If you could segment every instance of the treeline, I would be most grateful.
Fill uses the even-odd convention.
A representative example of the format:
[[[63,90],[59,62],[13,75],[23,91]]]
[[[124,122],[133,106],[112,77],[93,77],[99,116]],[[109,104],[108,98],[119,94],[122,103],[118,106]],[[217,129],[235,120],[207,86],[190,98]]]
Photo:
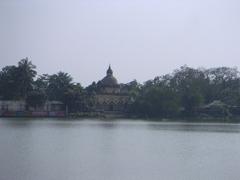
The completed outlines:
[[[232,68],[224,67],[205,69],[195,69],[187,66],[184,66],[169,74],[157,77],[142,84],[135,81],[125,84],[125,88],[129,91],[131,102],[127,110],[129,114],[142,117],[185,117],[198,116],[204,114],[211,115],[211,107],[214,114],[222,116],[231,116],[232,112],[238,112],[238,108],[240,105],[240,74],[237,68]],[[73,83],[73,79],[68,73],[60,72],[51,75],[45,74],[41,75],[37,75],[36,66],[26,58],[19,61],[17,66],[7,66],[2,69],[0,73],[0,99],[5,100],[25,100],[31,106],[36,107],[43,104],[48,100],[52,101],[54,100],[63,102],[68,107],[70,112],[75,112],[90,111],[94,110],[94,102],[93,95],[97,92],[96,82],[85,88],[78,83]],[[235,108],[235,111],[231,110]]]
[[[26,58],[19,61],[17,66],[7,66],[3,68],[0,72],[0,100],[25,100],[29,106],[35,107],[43,105],[47,101],[60,101],[64,103],[68,107],[70,112],[83,111],[90,111],[93,104],[91,98],[83,87],[78,83],[73,83],[73,79],[68,73],[60,72],[51,75],[45,74],[41,75],[37,75],[36,66],[30,61]]]
[[[168,74],[163,76],[157,77],[144,83],[143,85],[139,84],[138,89],[136,93],[134,102],[131,107],[130,111],[136,114],[140,114],[141,116],[154,117],[179,117],[206,116],[229,117],[233,114],[239,114],[240,96],[240,80],[239,71],[235,68],[222,67],[206,69],[196,69],[184,66],[179,69],[175,70],[172,74]]]

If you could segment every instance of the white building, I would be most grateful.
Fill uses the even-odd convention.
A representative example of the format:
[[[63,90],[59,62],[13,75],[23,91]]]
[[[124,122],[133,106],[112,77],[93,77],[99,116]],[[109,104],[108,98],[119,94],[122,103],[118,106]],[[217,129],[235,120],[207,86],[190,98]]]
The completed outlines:
[[[26,102],[22,100],[16,101],[7,101],[1,100],[0,103],[0,111],[27,111],[27,106]],[[63,103],[58,101],[47,101],[43,106],[39,106],[35,108],[31,107],[28,108],[29,111],[60,111],[64,110]]]

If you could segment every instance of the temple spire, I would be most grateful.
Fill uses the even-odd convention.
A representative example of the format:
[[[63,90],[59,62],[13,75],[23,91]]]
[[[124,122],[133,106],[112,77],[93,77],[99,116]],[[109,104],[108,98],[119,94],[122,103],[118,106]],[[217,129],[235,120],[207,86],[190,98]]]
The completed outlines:
[[[107,71],[107,76],[112,76],[113,74],[113,72],[111,68],[111,64],[109,64],[109,67]]]

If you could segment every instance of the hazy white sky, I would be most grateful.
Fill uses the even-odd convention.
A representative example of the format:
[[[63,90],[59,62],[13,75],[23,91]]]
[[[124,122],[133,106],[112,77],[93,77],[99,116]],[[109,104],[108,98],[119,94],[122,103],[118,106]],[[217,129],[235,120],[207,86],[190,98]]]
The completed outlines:
[[[141,82],[159,75],[171,72],[182,65],[186,64],[193,67],[240,66],[240,0],[234,0],[0,0],[0,67],[15,64],[24,57],[29,57],[37,67],[40,74],[45,73],[51,74],[61,70],[70,73],[76,82],[80,82],[85,86],[94,81],[100,80],[105,74],[108,64],[111,63],[115,75],[119,81],[125,83],[135,79]]]

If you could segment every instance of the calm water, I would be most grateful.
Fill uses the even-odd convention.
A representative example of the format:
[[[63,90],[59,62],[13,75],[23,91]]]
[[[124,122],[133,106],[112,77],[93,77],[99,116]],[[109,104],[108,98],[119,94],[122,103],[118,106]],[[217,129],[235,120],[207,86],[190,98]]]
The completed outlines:
[[[52,119],[26,120],[0,119],[0,180],[199,180],[240,180],[240,125],[202,124],[160,123],[150,122],[120,120],[116,121],[97,121],[92,120],[70,121],[59,121]]]

